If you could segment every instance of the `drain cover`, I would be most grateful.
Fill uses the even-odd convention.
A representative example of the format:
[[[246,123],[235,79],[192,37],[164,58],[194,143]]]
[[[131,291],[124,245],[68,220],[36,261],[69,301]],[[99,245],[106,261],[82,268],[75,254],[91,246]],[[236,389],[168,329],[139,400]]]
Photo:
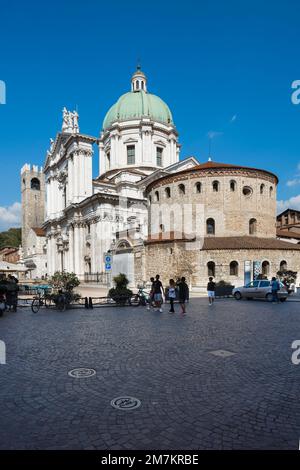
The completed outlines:
[[[111,405],[115,408],[121,410],[130,410],[138,408],[141,404],[141,401],[134,397],[122,396],[123,397],[118,397],[114,399],[111,401]]]
[[[77,368],[68,372],[68,375],[74,378],[85,378],[90,377],[96,374],[96,372],[94,369],[84,368]]]
[[[216,356],[223,357],[228,357],[234,355],[235,355],[235,353],[230,351],[225,350],[221,350],[220,348],[220,350],[210,351],[210,354],[212,354]]]

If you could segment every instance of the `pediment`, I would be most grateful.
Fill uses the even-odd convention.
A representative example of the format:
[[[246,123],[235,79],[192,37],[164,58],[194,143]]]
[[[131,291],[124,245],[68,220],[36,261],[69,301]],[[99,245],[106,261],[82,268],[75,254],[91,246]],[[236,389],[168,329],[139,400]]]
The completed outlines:
[[[132,143],[137,143],[138,141],[137,139],[129,138],[125,140],[124,141],[125,144]]]

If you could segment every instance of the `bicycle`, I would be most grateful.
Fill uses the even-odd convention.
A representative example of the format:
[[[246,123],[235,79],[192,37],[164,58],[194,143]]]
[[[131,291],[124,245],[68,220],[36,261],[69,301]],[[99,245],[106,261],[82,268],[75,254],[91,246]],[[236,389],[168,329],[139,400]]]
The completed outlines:
[[[138,292],[131,297],[129,301],[131,305],[136,307],[141,305],[142,306],[146,306],[149,302],[150,304],[150,296],[149,292],[145,291],[143,287],[139,287]]]

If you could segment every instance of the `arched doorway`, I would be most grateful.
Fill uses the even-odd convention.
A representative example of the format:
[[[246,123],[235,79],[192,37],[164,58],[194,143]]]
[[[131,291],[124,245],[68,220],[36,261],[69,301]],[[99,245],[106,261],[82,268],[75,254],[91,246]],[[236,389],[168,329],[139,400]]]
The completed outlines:
[[[112,270],[112,278],[120,273],[125,274],[129,281],[132,286],[134,283],[134,255],[132,246],[127,239],[123,239],[118,242],[115,251],[113,255]]]

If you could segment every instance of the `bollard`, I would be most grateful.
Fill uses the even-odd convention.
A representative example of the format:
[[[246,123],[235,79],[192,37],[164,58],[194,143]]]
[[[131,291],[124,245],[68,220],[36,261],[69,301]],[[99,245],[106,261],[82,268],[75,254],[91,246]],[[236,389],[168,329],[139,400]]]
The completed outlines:
[[[89,307],[88,299],[89,298],[85,297],[85,308],[88,309]]]
[[[93,298],[89,297],[89,301],[88,305],[90,309],[93,309],[93,304],[92,299]]]

